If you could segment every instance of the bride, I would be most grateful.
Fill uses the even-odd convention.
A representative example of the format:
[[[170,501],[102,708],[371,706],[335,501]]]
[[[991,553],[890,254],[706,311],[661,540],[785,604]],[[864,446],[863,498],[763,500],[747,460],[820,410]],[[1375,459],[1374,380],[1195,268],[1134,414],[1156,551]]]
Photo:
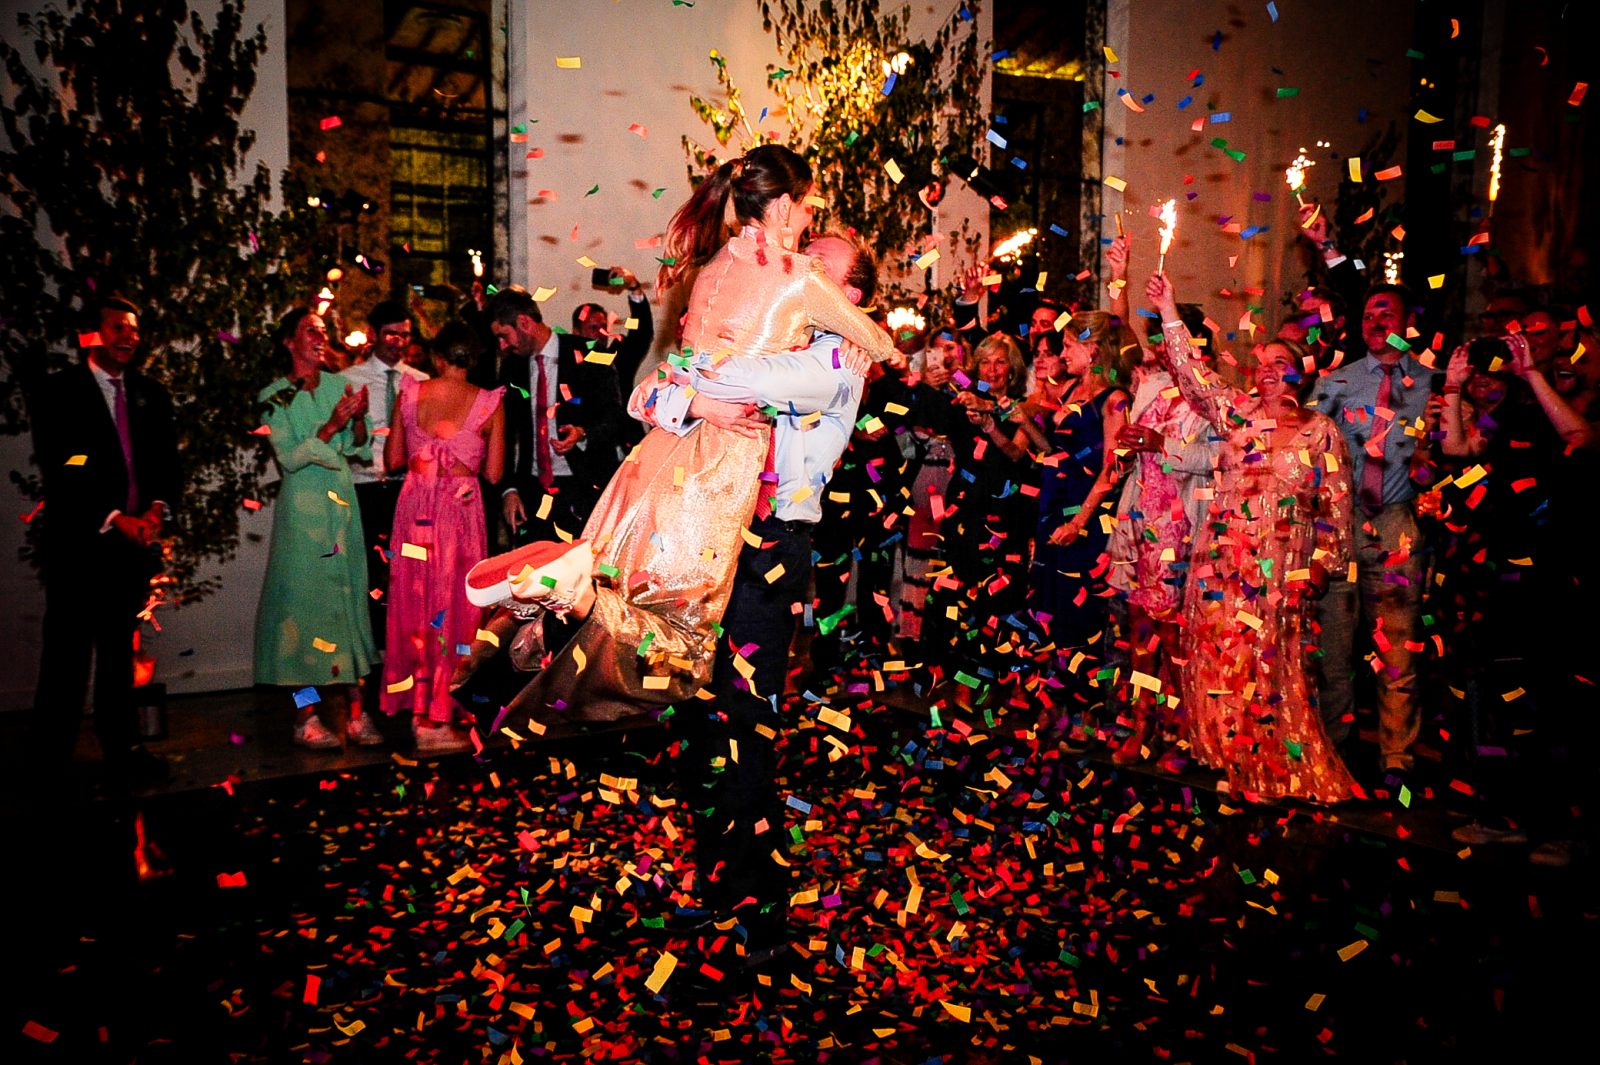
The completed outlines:
[[[468,575],[468,597],[479,606],[506,605],[525,615],[542,607],[582,621],[572,639],[506,708],[511,714],[537,712],[552,704],[584,720],[609,720],[690,698],[709,678],[715,650],[715,629],[728,603],[737,561],[761,492],[771,492],[771,430],[753,432],[706,423],[682,438],[655,428],[611,479],[578,540],[570,544],[539,542],[481,562]],[[780,145],[762,145],[716,168],[672,218],[658,288],[665,292],[697,269],[683,332],[686,351],[702,364],[735,355],[771,355],[807,346],[814,330],[836,333],[880,361],[893,355],[892,340],[823,273],[820,263],[794,250],[813,216],[814,186],[810,167],[798,153]]]

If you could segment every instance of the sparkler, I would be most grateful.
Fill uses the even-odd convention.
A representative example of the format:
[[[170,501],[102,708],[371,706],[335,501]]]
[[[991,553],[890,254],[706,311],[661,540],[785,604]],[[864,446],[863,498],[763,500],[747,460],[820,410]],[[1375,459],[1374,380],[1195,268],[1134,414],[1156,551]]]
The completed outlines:
[[[355,349],[363,347],[367,344],[368,339],[366,334],[362,331],[357,330],[350,333],[344,338],[345,345],[349,348]]]
[[[1169,199],[1160,207],[1160,216],[1161,220],[1158,265],[1157,274],[1164,273],[1164,261],[1175,235],[1177,218],[1175,203],[1175,199]]]
[[[1007,261],[1016,256],[1024,248],[1031,243],[1037,234],[1037,229],[1030,228],[1018,232],[1009,237],[993,248],[991,252],[991,261]]]
[[[482,251],[468,248],[468,253],[471,259],[475,278],[481,278],[483,275],[483,270]]]
[[[1500,191],[1501,177],[1501,170],[1506,126],[1502,123],[1495,126],[1491,139],[1492,158],[1488,194],[1491,217]]]
[[[925,318],[910,308],[897,307],[889,310],[886,321],[891,335],[898,337],[902,329],[920,333],[925,326]]]
[[[1299,154],[1285,171],[1286,182],[1294,195],[1299,206],[1306,206],[1302,194],[1306,181],[1305,170],[1317,164],[1305,154],[1305,149],[1301,148]]]

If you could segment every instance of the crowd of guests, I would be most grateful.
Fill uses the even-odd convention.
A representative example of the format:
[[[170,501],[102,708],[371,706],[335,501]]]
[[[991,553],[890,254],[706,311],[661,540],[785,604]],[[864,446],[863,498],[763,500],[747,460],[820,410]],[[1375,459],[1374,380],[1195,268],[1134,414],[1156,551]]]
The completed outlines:
[[[1273,329],[1226,335],[1160,273],[1134,283],[1126,237],[1107,247],[1107,311],[1037,301],[1024,321],[988,317],[980,273],[970,272],[947,307],[930,298],[892,336],[899,357],[871,368],[844,457],[819,495],[807,660],[793,687],[824,698],[877,677],[958,709],[996,714],[1069,752],[1101,744],[1116,763],[1208,766],[1239,799],[1331,803],[1410,791],[1422,755],[1479,804],[1479,818],[1456,831],[1465,844],[1534,843],[1533,860],[1562,866],[1585,841],[1586,776],[1570,761],[1592,736],[1593,683],[1581,655],[1596,632],[1582,597],[1596,578],[1585,544],[1600,422],[1600,340],[1586,311],[1497,293],[1472,339],[1448,352],[1431,350],[1420,304],[1401,285],[1375,284],[1336,247],[1314,207],[1301,220],[1316,275]],[[378,716],[409,717],[417,750],[441,753],[482,742],[456,691],[474,649],[501,638],[464,592],[466,571],[495,550],[534,540],[572,540],[643,428],[627,407],[654,335],[650,304],[633,274],[615,268],[627,313],[585,303],[559,331],[520,287],[479,296],[424,340],[405,305],[385,300],[366,316],[371,339],[351,352],[310,309],[291,312],[275,332],[286,372],[260,392],[261,420],[282,478],[256,632],[256,681],[292,691],[295,742],[314,749],[386,742]],[[110,415],[104,446],[127,457],[106,519],[129,544],[129,572],[140,572],[162,517],[161,459],[134,459],[113,339],[132,306],[105,308],[107,344],[78,389],[97,388]],[[158,398],[148,394],[132,423],[162,443]],[[41,462],[66,446],[40,429]],[[101,738],[144,759],[132,735]],[[63,457],[52,479],[87,476]]]

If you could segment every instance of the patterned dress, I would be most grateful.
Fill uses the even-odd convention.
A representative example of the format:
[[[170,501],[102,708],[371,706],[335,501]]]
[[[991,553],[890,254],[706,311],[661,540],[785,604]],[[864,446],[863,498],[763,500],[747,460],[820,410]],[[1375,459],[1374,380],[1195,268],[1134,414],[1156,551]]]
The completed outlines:
[[[1252,800],[1291,797],[1319,803],[1339,802],[1354,795],[1355,783],[1325,732],[1304,661],[1313,639],[1308,622],[1314,605],[1305,592],[1310,563],[1317,560],[1334,580],[1342,578],[1350,559],[1352,493],[1346,444],[1337,426],[1324,415],[1302,410],[1293,421],[1262,417],[1260,400],[1223,383],[1193,358],[1187,332],[1181,325],[1167,325],[1164,339],[1171,371],[1185,398],[1223,438],[1212,497],[1197,530],[1183,610],[1187,658],[1183,679],[1194,753],[1203,763],[1226,772],[1230,793]]]

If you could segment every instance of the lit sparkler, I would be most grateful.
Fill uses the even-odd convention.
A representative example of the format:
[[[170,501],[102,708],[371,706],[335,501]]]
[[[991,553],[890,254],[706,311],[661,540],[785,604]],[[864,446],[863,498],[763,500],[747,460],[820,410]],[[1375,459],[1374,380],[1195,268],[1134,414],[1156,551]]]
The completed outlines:
[[[902,307],[897,307],[889,310],[886,321],[891,335],[898,337],[902,330],[909,330],[919,334],[925,327],[925,318],[910,308]]]
[[[362,331],[357,330],[350,333],[344,338],[344,344],[349,348],[355,349],[363,347],[367,344],[368,340],[367,335]]]
[[[1031,228],[1018,232],[1007,238],[991,250],[991,260],[1007,262],[1018,255],[1020,251],[1032,242],[1037,234],[1037,229]]]
[[[1160,216],[1161,220],[1158,265],[1157,274],[1164,273],[1164,260],[1175,236],[1177,217],[1176,212],[1175,199],[1169,199],[1160,207]]]
[[[1306,181],[1305,171],[1316,164],[1314,160],[1310,159],[1305,153],[1305,149],[1301,147],[1300,152],[1285,172],[1286,181],[1300,206],[1306,206],[1302,196]]]
[[[1501,179],[1501,172],[1506,126],[1502,123],[1495,126],[1491,139],[1492,158],[1488,194],[1491,215],[1500,191]]]
[[[483,270],[482,251],[468,248],[468,253],[471,259],[475,279],[483,277]]]

